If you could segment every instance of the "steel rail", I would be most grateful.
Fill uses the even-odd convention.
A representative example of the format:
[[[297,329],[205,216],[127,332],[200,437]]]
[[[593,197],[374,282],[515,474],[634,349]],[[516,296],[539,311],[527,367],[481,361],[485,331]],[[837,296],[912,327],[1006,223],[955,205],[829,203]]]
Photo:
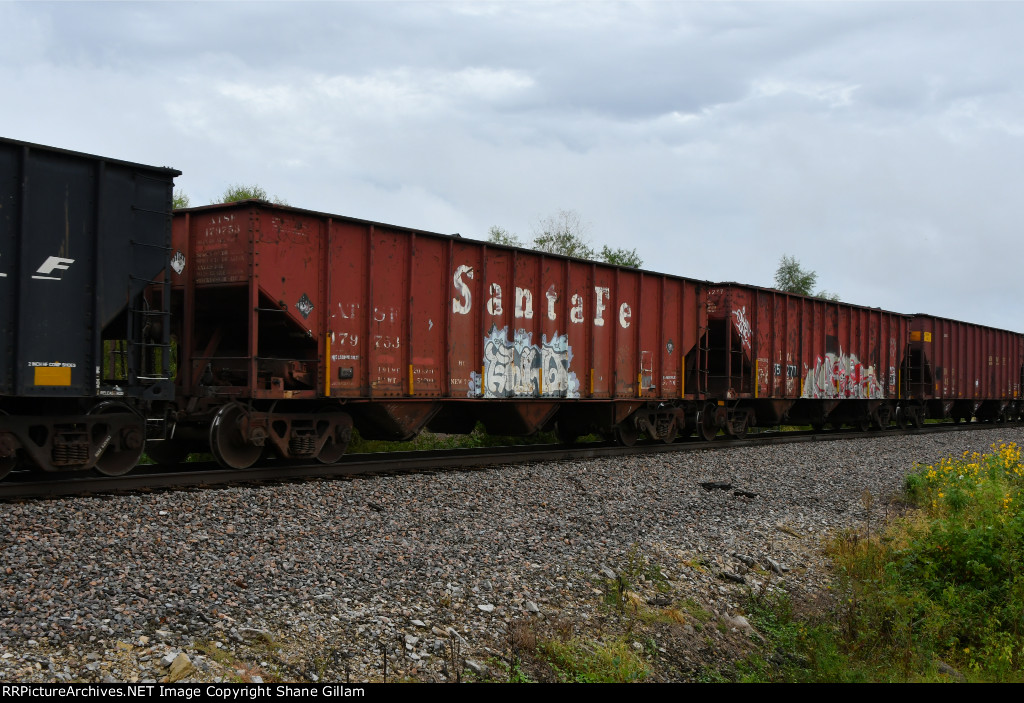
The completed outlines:
[[[14,472],[0,484],[0,500],[96,495],[148,490],[222,486],[255,483],[344,477],[372,474],[394,474],[433,470],[484,468],[497,465],[601,458],[632,455],[701,451],[795,443],[906,436],[970,430],[996,430],[1020,425],[1016,423],[930,424],[920,429],[860,431],[855,430],[763,432],[741,439],[722,437],[710,442],[693,439],[671,443],[645,442],[629,447],[603,442],[574,445],[524,445],[501,447],[350,454],[335,464],[271,460],[261,466],[240,470],[225,469],[214,463],[181,464],[187,471],[162,469],[153,465],[141,465],[125,476],[107,477],[85,472],[42,473],[38,472]]]

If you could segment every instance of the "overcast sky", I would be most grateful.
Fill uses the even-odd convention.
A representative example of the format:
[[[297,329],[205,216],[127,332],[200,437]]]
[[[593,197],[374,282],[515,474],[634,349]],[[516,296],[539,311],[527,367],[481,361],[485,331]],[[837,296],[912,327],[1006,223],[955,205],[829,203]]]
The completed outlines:
[[[780,256],[794,255],[845,301],[910,313],[923,312],[1024,331],[1021,279],[1024,165],[1024,3],[355,2],[287,3],[0,3],[0,84],[3,88],[0,135],[182,170],[178,184],[196,206],[212,202],[230,183],[256,183],[295,206],[481,239],[496,224],[529,239],[538,220],[564,208],[580,212],[594,244],[637,249],[648,269],[707,280],[771,285]]]

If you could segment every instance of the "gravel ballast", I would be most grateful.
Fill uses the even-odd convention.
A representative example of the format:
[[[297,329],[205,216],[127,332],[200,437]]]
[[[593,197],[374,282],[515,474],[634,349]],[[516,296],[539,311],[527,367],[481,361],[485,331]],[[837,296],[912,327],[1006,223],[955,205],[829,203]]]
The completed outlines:
[[[781,584],[795,597],[813,598],[831,582],[821,550],[825,537],[839,530],[874,528],[892,511],[907,469],[1003,442],[1024,443],[1024,429],[1008,427],[928,435],[843,440],[432,473],[129,495],[30,501],[0,505],[0,679],[5,681],[324,680],[382,680],[384,649],[389,650],[389,676],[440,681],[482,675],[501,657],[510,621],[584,624],[606,617],[602,589],[640,556],[664,575],[671,600],[692,602],[730,627],[679,630],[701,646],[677,658],[674,671],[698,670],[737,653],[751,637],[741,613],[745,593]],[[655,646],[644,655],[657,660]]]

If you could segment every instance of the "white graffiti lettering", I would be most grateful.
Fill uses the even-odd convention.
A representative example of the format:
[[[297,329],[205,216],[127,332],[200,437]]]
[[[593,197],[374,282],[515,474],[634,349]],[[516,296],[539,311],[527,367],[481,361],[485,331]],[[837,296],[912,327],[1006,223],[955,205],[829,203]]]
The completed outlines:
[[[738,310],[734,310],[731,314],[736,318],[735,323],[737,331],[741,338],[744,347],[750,348],[751,326],[747,319],[744,306]]]
[[[885,387],[875,376],[874,366],[864,366],[855,354],[844,354],[841,348],[838,354],[827,353],[824,359],[818,357],[814,368],[808,372],[804,382],[802,397],[821,399],[881,399],[885,398]]]
[[[556,397],[579,398],[579,382],[575,373],[569,370],[573,355],[565,334],[561,335],[555,334],[550,342],[544,334],[540,345],[532,344],[532,333],[522,329],[516,331],[510,341],[508,326],[499,329],[493,325],[490,332],[484,339],[483,374],[471,372],[467,395],[471,397],[499,398],[504,397]]]

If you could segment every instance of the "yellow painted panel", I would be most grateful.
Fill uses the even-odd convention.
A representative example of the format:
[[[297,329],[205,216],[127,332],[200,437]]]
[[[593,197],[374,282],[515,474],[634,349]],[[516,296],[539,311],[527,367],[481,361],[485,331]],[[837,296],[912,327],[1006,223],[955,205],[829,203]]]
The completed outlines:
[[[35,367],[34,372],[34,384],[38,386],[71,386],[71,373],[72,369],[69,367]]]

